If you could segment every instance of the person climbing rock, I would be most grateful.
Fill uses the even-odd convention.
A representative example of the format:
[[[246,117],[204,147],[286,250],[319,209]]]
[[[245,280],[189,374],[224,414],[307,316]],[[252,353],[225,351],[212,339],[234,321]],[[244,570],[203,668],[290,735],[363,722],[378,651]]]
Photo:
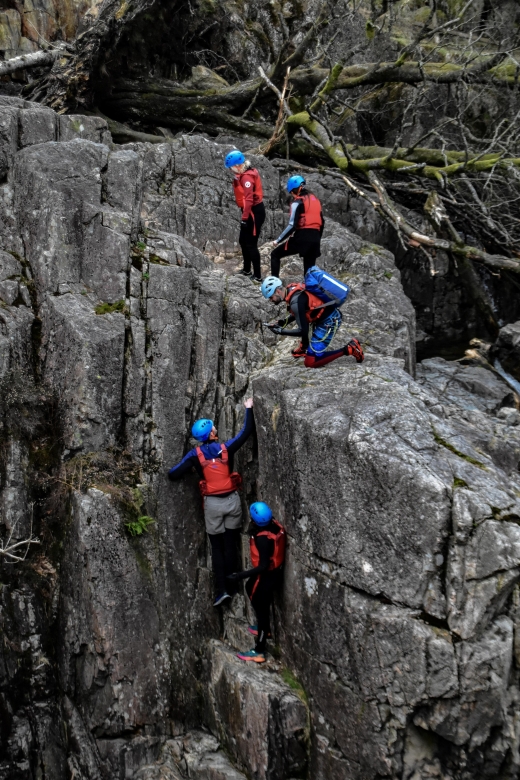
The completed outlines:
[[[282,258],[291,255],[300,255],[304,260],[304,274],[314,265],[317,258],[321,255],[320,246],[321,238],[325,224],[319,199],[305,188],[305,179],[298,174],[289,178],[287,185],[287,190],[292,197],[292,202],[290,208],[289,222],[286,228],[272,244],[276,247],[271,253],[271,275],[278,277],[280,272],[280,262]]]
[[[249,627],[249,632],[256,636],[255,647],[248,651],[237,653],[237,657],[244,661],[262,663],[266,661],[266,648],[267,640],[270,636],[270,614],[274,593],[281,584],[282,578],[282,569],[285,557],[286,537],[285,529],[274,518],[270,508],[265,502],[254,502],[249,509],[252,522],[249,530],[250,536],[250,551],[252,568],[246,571],[229,575],[227,580],[234,583],[247,578],[246,589],[257,618],[257,625]]]
[[[260,254],[258,248],[258,242],[262,226],[265,220],[265,207],[263,201],[263,192],[260,174],[245,158],[244,154],[237,149],[227,154],[224,165],[234,173],[233,186],[236,203],[242,211],[239,241],[243,257],[243,268],[240,273],[251,278],[257,282],[261,282],[261,273]],[[251,265],[254,270],[251,274]]]
[[[311,368],[319,368],[343,356],[354,356],[358,364],[364,361],[364,352],[358,340],[354,338],[338,350],[326,351],[342,321],[342,316],[339,308],[346,299],[349,291],[348,287],[314,265],[306,275],[304,283],[294,283],[284,286],[281,279],[273,276],[267,277],[262,284],[261,290],[264,297],[278,305],[284,301],[287,305],[289,316],[267,326],[274,334],[301,338],[300,344],[291,352],[294,358],[304,357],[304,366]],[[295,321],[298,327],[290,330],[286,327]]]
[[[237,570],[239,536],[242,523],[242,514],[240,498],[237,491],[241,483],[241,476],[233,470],[233,457],[254,430],[253,399],[249,398],[244,403],[246,410],[244,424],[238,435],[224,443],[219,443],[217,430],[211,419],[199,419],[193,425],[191,431],[193,437],[202,444],[189,451],[180,462],[169,470],[168,477],[172,480],[177,480],[192,469],[196,470],[201,479],[199,486],[203,497],[205,525],[211,544],[216,596],[213,605],[218,606],[231,598],[226,588],[226,575]]]

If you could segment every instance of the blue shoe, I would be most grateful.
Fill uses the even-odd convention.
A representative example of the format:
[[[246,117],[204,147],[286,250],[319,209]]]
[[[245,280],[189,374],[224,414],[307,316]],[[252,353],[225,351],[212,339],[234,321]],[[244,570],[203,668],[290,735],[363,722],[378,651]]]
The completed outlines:
[[[213,603],[213,606],[216,607],[220,605],[225,601],[229,599],[230,601],[231,597],[227,592],[223,592],[223,593],[218,594]]]
[[[244,661],[251,662],[260,663],[264,663],[266,660],[265,654],[252,649],[252,650],[244,652],[240,652],[236,654],[238,658]]]

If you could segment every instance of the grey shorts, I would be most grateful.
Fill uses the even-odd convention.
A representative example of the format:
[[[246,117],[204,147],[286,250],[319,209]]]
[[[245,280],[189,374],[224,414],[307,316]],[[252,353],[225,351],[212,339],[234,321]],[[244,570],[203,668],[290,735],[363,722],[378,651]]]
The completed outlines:
[[[241,527],[242,523],[242,512],[239,494],[236,491],[226,496],[219,496],[217,495],[204,497],[204,515],[207,534],[217,534],[224,533],[225,529],[236,529]]]

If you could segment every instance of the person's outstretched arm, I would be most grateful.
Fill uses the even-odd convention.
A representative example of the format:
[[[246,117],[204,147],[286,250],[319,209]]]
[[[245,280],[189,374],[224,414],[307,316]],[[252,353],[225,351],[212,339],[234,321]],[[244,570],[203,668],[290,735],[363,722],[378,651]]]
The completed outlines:
[[[259,554],[260,560],[258,566],[249,570],[233,574],[229,579],[233,581],[237,581],[261,574],[268,570],[273,550],[273,541],[265,536],[256,536],[256,544]]]
[[[253,400],[254,399],[250,398],[244,401],[244,405],[246,409],[244,424],[240,432],[236,436],[225,443],[229,455],[232,456],[242,446],[252,433],[254,429]]]
[[[185,474],[189,472],[194,467],[202,478],[202,473],[198,459],[195,450],[190,450],[178,464],[170,469],[168,473],[168,478],[173,481],[180,479]]]
[[[288,225],[285,229],[276,240],[274,243],[278,245],[284,242],[294,231],[296,227],[298,219],[300,215],[304,208],[302,201],[294,201],[291,205],[289,221]]]

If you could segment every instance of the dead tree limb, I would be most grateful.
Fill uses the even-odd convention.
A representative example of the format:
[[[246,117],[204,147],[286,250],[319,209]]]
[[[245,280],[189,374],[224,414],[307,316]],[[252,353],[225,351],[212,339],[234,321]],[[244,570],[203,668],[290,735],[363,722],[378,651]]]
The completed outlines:
[[[65,51],[61,46],[59,48],[44,50],[22,55],[17,57],[0,62],[0,76],[4,76],[15,72],[32,68],[50,65],[60,56],[65,55]]]

